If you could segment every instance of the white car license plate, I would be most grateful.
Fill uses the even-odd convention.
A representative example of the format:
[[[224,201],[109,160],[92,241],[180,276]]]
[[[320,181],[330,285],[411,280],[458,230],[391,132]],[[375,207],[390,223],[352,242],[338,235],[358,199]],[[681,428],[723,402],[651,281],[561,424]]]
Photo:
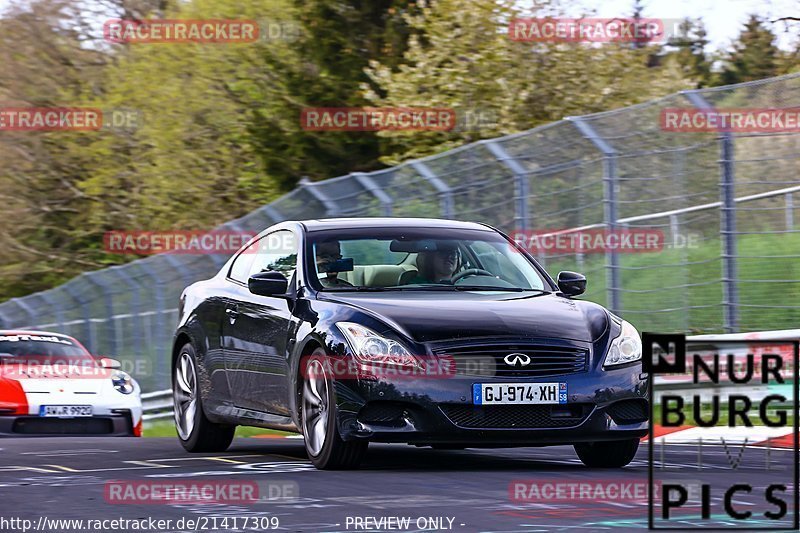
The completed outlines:
[[[473,404],[478,405],[539,404],[567,404],[567,383],[501,383],[483,384],[475,383],[473,387]]]
[[[89,405],[42,405],[40,408],[39,416],[44,417],[89,417],[93,415],[93,408]]]

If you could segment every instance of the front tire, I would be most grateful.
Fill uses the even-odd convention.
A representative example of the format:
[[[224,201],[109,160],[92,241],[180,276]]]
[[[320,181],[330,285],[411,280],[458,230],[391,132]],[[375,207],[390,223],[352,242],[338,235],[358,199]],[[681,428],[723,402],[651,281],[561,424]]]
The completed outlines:
[[[179,439],[184,448],[190,452],[222,452],[228,449],[234,437],[235,426],[212,423],[204,414],[198,380],[195,350],[191,344],[186,344],[181,349],[173,371],[173,394],[175,423]]]
[[[578,456],[585,466],[595,468],[620,468],[628,465],[634,458],[638,449],[639,443],[639,439],[630,439],[622,441],[618,441],[587,443],[573,445]]]
[[[357,468],[365,455],[368,447],[368,441],[344,441],[340,436],[337,425],[337,410],[332,375],[323,348],[317,348],[303,363],[303,381],[301,403],[301,423],[307,455],[318,470],[353,469]]]

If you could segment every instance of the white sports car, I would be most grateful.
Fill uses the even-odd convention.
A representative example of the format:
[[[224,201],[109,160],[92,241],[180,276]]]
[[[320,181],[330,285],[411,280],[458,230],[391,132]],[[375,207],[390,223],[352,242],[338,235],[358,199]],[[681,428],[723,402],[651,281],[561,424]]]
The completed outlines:
[[[61,334],[36,331],[0,331],[0,436],[37,435],[41,436],[74,435],[142,436],[142,409],[139,386],[131,376],[121,370],[121,362],[107,358],[95,358],[74,338]]]

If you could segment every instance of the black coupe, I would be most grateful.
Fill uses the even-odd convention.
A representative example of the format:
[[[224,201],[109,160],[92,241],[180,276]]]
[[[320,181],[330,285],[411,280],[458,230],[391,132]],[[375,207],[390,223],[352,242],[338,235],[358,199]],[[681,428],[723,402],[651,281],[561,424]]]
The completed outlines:
[[[598,304],[573,299],[585,291],[586,278],[573,272],[561,272],[556,283],[529,253],[499,231],[482,224],[431,219],[365,218],[284,222],[263,231],[224,265],[214,278],[190,285],[181,296],[179,322],[171,355],[176,427],[183,446],[191,452],[223,451],[230,445],[237,424],[302,432],[309,457],[318,468],[354,468],[361,462],[370,441],[407,443],[443,448],[573,445],[583,464],[598,467],[623,467],[632,460],[648,424],[648,382],[641,365],[642,344],[636,329]]]

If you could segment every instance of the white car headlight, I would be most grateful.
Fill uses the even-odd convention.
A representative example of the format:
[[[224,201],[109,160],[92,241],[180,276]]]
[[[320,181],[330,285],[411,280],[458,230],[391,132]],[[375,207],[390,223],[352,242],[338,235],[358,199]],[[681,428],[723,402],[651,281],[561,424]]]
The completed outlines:
[[[131,394],[134,390],[132,379],[127,373],[120,371],[113,373],[111,378],[114,388],[119,392],[123,394]]]
[[[368,328],[355,323],[347,322],[337,322],[337,326],[343,333],[347,339],[356,358],[363,363],[374,364],[390,364],[411,367],[420,367],[420,362],[403,345],[396,341],[382,336]]]
[[[623,321],[621,325],[621,334],[613,340],[604,362],[604,367],[619,365],[641,360],[642,356],[642,344],[641,339],[636,329],[627,321]]]

